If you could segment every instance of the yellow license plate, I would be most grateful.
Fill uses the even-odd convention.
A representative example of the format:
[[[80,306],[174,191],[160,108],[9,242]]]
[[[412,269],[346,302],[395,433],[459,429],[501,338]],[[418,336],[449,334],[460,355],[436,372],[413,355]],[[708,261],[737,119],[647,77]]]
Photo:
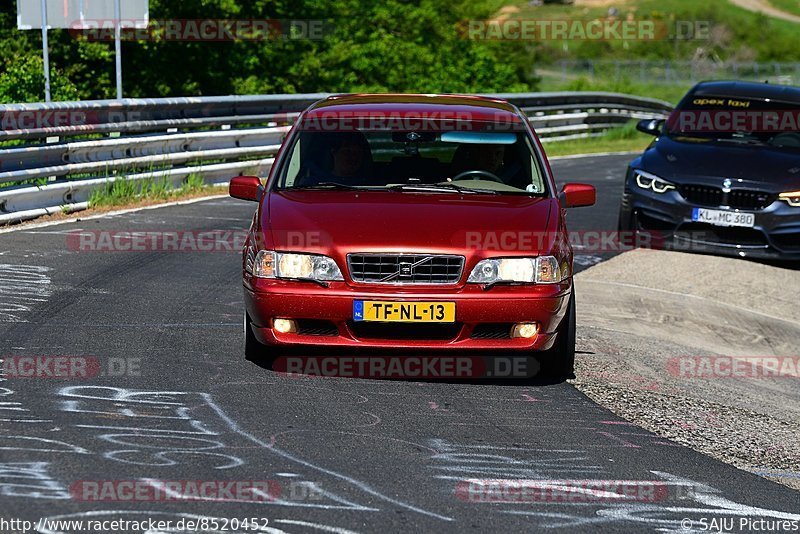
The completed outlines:
[[[353,306],[353,317],[355,321],[403,322],[408,323],[455,323],[455,302],[408,302],[374,301],[355,300]]]

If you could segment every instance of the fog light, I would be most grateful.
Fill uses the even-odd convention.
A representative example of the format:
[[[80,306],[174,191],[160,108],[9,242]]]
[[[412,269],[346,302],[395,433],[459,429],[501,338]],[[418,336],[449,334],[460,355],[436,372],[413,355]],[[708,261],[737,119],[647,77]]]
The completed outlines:
[[[539,323],[518,323],[513,327],[511,335],[512,338],[524,338],[529,339],[534,337],[538,334],[539,328]]]
[[[293,333],[297,330],[295,322],[293,320],[281,318],[277,318],[273,320],[273,328],[278,332],[283,334],[288,333]]]

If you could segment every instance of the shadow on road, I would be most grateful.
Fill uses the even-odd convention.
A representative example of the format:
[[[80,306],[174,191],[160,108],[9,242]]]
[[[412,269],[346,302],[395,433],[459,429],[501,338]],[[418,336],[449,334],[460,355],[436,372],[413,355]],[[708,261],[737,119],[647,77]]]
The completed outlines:
[[[448,351],[385,349],[381,350],[332,347],[313,347],[300,349],[284,349],[278,354],[266,354],[249,362],[263,369],[280,375],[313,378],[346,378],[356,380],[379,380],[474,385],[547,386],[561,383],[575,376],[559,377],[546,374],[536,357],[531,353],[515,351],[492,351],[489,355],[484,351]]]

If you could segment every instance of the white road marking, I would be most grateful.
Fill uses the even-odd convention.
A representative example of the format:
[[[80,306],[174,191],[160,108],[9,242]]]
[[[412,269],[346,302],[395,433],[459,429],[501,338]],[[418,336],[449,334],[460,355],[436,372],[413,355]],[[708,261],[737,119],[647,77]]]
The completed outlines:
[[[157,205],[126,209],[82,217],[76,217],[57,221],[29,224],[24,224],[7,228],[0,229],[0,234],[22,231],[26,232],[33,229],[49,227],[63,224],[67,224],[105,218],[148,210],[174,206],[187,205],[210,200],[228,198],[227,194],[217,194],[193,199],[170,202]]]

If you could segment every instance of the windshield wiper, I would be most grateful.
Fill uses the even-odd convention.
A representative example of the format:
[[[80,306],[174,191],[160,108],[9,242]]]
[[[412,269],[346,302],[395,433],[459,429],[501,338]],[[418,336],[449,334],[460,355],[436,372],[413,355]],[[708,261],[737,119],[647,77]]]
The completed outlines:
[[[449,193],[455,191],[455,192],[473,194],[501,194],[495,190],[465,187],[452,183],[446,182],[448,183],[424,184],[401,184],[388,187],[389,190],[410,191],[438,192]]]
[[[746,145],[766,145],[766,143],[758,139],[754,138],[730,137],[732,138],[716,138],[715,141]]]
[[[312,184],[304,186],[296,186],[288,188],[289,189],[332,189],[357,190],[364,189],[363,187],[345,184],[334,182],[319,182],[321,183]]]

